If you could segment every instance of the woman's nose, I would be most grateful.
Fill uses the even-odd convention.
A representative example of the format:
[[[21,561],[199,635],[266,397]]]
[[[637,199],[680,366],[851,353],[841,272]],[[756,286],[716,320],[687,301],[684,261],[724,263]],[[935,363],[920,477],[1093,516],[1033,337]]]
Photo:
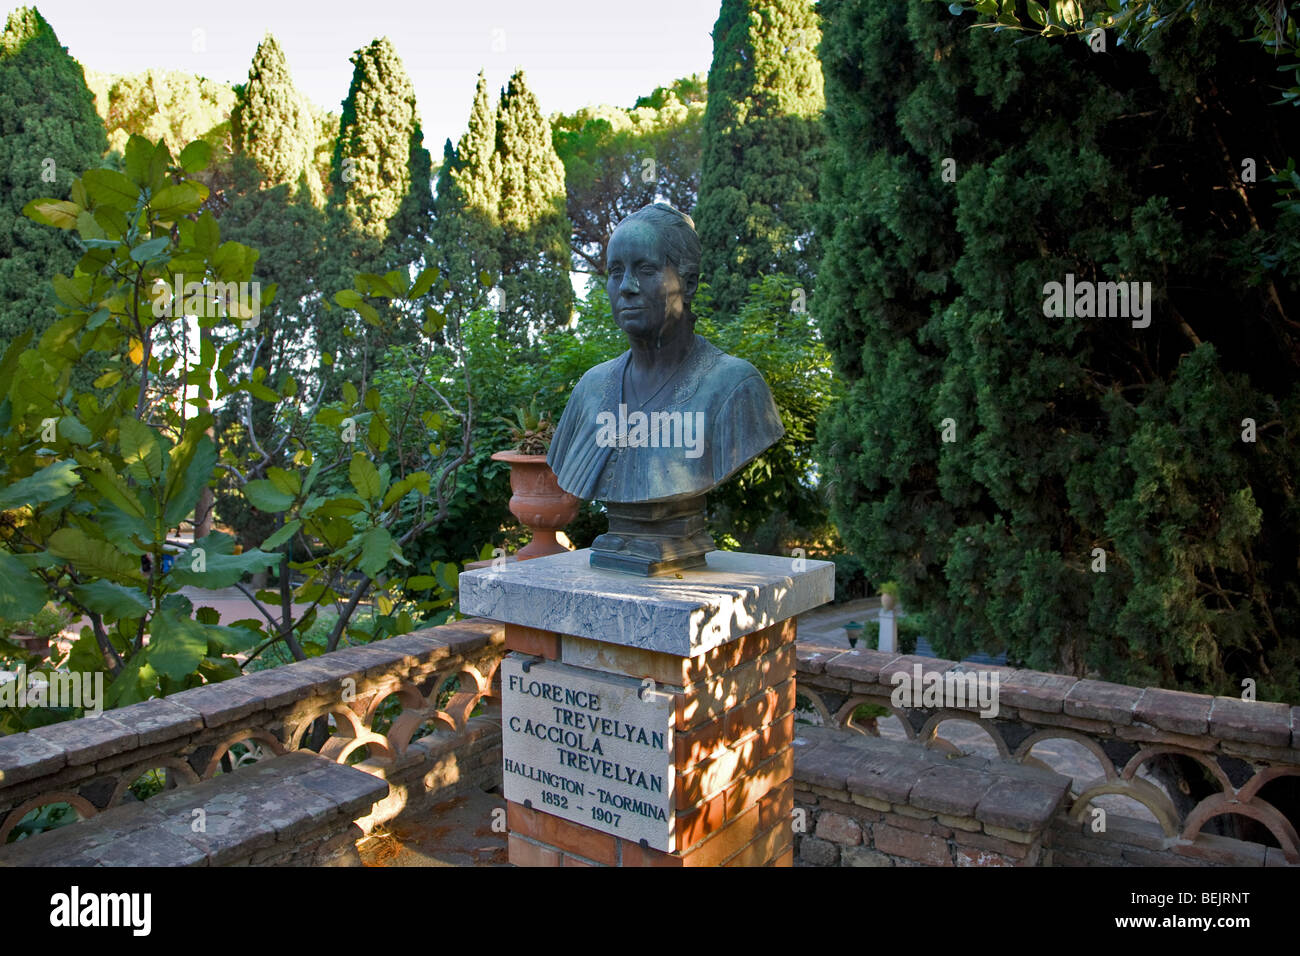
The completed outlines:
[[[620,286],[620,291],[630,294],[634,294],[639,292],[639,284],[635,275],[632,271],[625,272],[623,280]]]

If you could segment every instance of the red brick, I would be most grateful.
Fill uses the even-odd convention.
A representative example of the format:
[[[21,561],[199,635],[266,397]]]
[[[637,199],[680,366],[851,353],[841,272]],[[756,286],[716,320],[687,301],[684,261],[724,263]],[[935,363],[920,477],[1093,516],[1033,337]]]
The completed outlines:
[[[754,805],[740,815],[732,819],[721,829],[711,834],[702,842],[686,849],[681,854],[684,866],[717,866],[733,856],[754,838],[760,816],[758,806]]]
[[[640,847],[638,843],[622,840],[622,867],[681,867],[685,865],[682,856],[653,849]]]
[[[779,649],[739,665],[718,676],[690,684],[676,697],[676,726],[679,731],[689,731],[707,721],[721,717],[729,710],[765,693],[769,689],[795,677],[795,645],[789,644]]]
[[[507,802],[507,823],[510,831],[606,865],[613,866],[617,861],[617,842],[615,836],[533,809],[531,810],[513,802]]]
[[[956,851],[956,866],[961,867],[1005,867],[1014,866],[1015,862],[1009,858],[995,852],[980,849],[957,846]]]
[[[875,849],[888,854],[919,862],[927,865],[952,867],[953,863],[945,840],[935,837],[881,823],[873,826],[873,838]]]
[[[1018,843],[982,833],[955,830],[952,838],[954,843],[965,846],[989,850],[1016,860],[1023,859],[1028,855],[1031,845]]]
[[[794,717],[792,712],[777,722],[731,745],[728,749],[676,778],[676,808],[687,809],[730,787],[732,783],[748,774],[781,750],[789,746],[794,734]]]
[[[916,832],[943,838],[951,837],[953,829],[946,827],[932,819],[916,818],[894,813],[890,813],[885,817],[887,824]]]
[[[792,820],[794,806],[793,791],[793,780],[787,778],[783,783],[779,783],[770,789],[758,800],[759,810],[759,829],[766,829],[780,820]]]
[[[843,846],[856,846],[862,842],[862,831],[857,821],[852,818],[834,812],[824,811],[818,817],[815,834],[818,838],[827,840]]]
[[[690,684],[705,678],[717,676],[741,664],[788,644],[792,646],[795,640],[797,626],[795,617],[752,633],[696,657],[690,658],[684,662],[682,684]]]
[[[549,847],[540,847],[521,838],[512,833],[508,840],[508,860],[513,865],[523,867],[557,867],[561,865],[561,855],[559,851]]]
[[[779,824],[756,835],[750,843],[723,863],[724,867],[739,866],[749,867],[766,865],[785,850],[787,846],[792,846],[792,837],[788,821],[784,824]]]
[[[508,650],[530,655],[540,656],[550,660],[559,660],[561,655],[560,635],[556,633],[520,625],[506,623],[505,628],[505,643]]]
[[[726,793],[728,804],[728,817],[734,817],[755,803],[760,801],[770,792],[793,778],[794,755],[792,748],[786,747],[732,785]]]
[[[727,821],[726,805],[728,797],[724,791],[713,796],[701,806],[691,811],[678,813],[676,825],[679,846],[692,846],[710,833],[721,828]]]
[[[597,864],[577,858],[568,854],[563,854],[562,859],[562,867],[592,867]]]

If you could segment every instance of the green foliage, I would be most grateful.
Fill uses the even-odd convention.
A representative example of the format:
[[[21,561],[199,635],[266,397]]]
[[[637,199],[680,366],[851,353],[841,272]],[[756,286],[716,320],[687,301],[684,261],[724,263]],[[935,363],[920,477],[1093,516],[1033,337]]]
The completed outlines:
[[[1295,276],[1261,254],[1295,229],[1294,211],[1276,207],[1265,174],[1296,154],[1300,129],[1277,122],[1269,93],[1253,82],[1272,58],[1252,43],[1253,13],[1218,4],[1153,31],[1137,51],[1126,45],[1100,57],[1075,39],[1015,43],[927,2],[911,2],[904,14],[863,0],[825,0],[823,10],[828,138],[818,224],[825,247],[814,308],[847,392],[823,422],[819,439],[840,531],[873,580],[898,579],[906,606],[925,609],[929,637],[942,657],[1001,651],[1029,666],[1129,682],[1236,695],[1249,676],[1263,699],[1300,700],[1296,564],[1300,527],[1291,489],[1297,464],[1300,351],[1292,326],[1300,304]],[[1138,328],[1127,318],[1061,318],[1044,315],[1045,285],[1071,274],[1079,281],[1151,282],[1151,324]],[[1241,156],[1258,161],[1260,183],[1242,182]],[[1243,440],[1246,418],[1258,423],[1257,440]]]
[[[45,332],[53,300],[48,283],[57,272],[71,272],[80,254],[66,233],[43,228],[22,216],[20,211],[30,201],[42,195],[65,201],[76,172],[98,163],[106,148],[105,134],[80,65],[67,54],[50,26],[33,7],[12,11],[0,36],[0,350],[25,331]]]
[[[181,71],[149,69],[137,74],[115,75],[87,70],[86,81],[94,95],[96,107],[107,131],[109,149],[120,156],[130,136],[139,135],[153,143],[162,138],[174,155],[191,142],[201,139],[208,143],[217,162],[223,162],[230,153],[230,112],[237,99],[231,85]]]
[[[703,162],[696,219],[703,251],[702,277],[710,283],[719,320],[724,322],[738,313],[752,282],[765,274],[780,273],[797,276],[804,288],[812,288],[812,269],[816,256],[812,243],[812,217],[817,185],[816,151],[821,139],[818,120],[824,104],[822,71],[816,54],[820,35],[817,10],[810,0],[723,0],[714,31],[714,53],[708,81],[710,94],[703,127]]]
[[[747,360],[760,371],[772,392],[785,432],[780,440],[709,496],[714,528],[734,535],[740,548],[765,553],[783,553],[795,546],[823,546],[833,537],[814,452],[818,423],[840,390],[831,373],[830,358],[810,312],[802,306],[803,294],[796,277],[775,275],[755,281],[733,320],[716,324],[704,300],[699,303],[697,332],[728,353]]]
[[[358,274],[386,274],[394,269],[407,270],[419,261],[428,237],[432,210],[431,159],[423,144],[413,85],[390,40],[380,37],[353,54],[354,74],[341,117],[331,165],[327,254],[316,280],[325,289],[338,289],[352,284]],[[416,340],[420,326],[396,323],[397,313],[384,307],[383,322],[355,322],[368,313],[327,308],[316,329],[319,350],[334,357],[332,385],[350,377],[364,384],[373,372],[375,360],[391,345]]]
[[[412,216],[428,212],[431,201],[429,190],[431,162],[423,145],[413,86],[390,40],[381,37],[353,53],[354,72],[342,115],[331,172],[332,199],[345,213],[346,221],[366,236],[380,240],[402,235],[402,228],[413,225]]]
[[[467,129],[454,150],[449,140],[445,145],[443,162],[438,177],[431,246],[426,252],[426,260],[436,262],[444,275],[443,293],[444,307],[453,324],[459,323],[472,311],[488,305],[491,286],[501,271],[498,191],[493,180],[492,158],[496,148],[496,115],[490,101],[485,77],[480,71]]]
[[[522,454],[531,455],[543,455],[548,450],[556,423],[549,412],[539,411],[535,400],[527,406],[518,406],[511,417],[503,417],[502,421],[506,424],[514,450]]]
[[[322,427],[341,424],[298,403],[293,377],[268,382],[264,368],[231,369],[239,334],[256,331],[259,310],[275,291],[255,292],[251,282],[258,251],[227,239],[210,212],[198,213],[209,192],[197,179],[211,156],[206,143],[191,144],[174,160],[165,144],[130,138],[123,159],[124,172],[92,169],[72,185],[68,202],[38,197],[24,211],[38,223],[74,232],[85,252],[72,276],[55,276],[59,318],[39,340],[21,338],[0,359],[0,510],[0,565],[13,594],[3,613],[27,612],[33,595],[53,596],[89,619],[66,664],[76,671],[108,673],[107,703],[117,706],[238,674],[234,654],[284,642],[299,660],[306,654],[295,637],[312,626],[318,608],[340,607],[325,649],[336,647],[357,605],[373,588],[383,609],[391,570],[409,578],[404,543],[446,516],[448,484],[468,456],[469,414],[455,450],[428,444],[437,423],[412,423],[401,406],[389,420],[377,389],[345,387],[345,401],[367,416],[366,429],[330,457],[316,455],[304,442],[313,415]],[[213,532],[177,554],[169,534],[193,513],[219,466],[208,405],[245,399],[273,406],[274,447],[287,450],[282,468],[255,443],[246,458],[223,448],[223,469],[236,477],[251,506],[279,516],[280,527],[257,548],[238,548],[229,536]],[[380,321],[369,300],[380,301],[407,323],[437,276],[431,269],[415,277],[366,275],[336,296],[341,306]],[[276,565],[281,567],[282,590],[255,597],[263,618],[222,625],[211,608],[195,607],[179,588],[223,589]],[[198,350],[187,349],[186,340],[226,322],[234,338],[219,349],[202,335]],[[385,625],[387,633],[403,633],[415,625],[411,610],[402,609]],[[91,391],[75,388],[73,372],[84,366],[99,374]],[[409,602],[417,613],[447,606],[442,598]],[[329,494],[316,485],[345,475],[343,493]],[[418,515],[402,537],[389,529],[413,511]],[[392,448],[397,466],[374,461]],[[281,602],[278,622],[262,601]],[[296,588],[285,577],[291,568],[304,578]],[[293,545],[301,561],[275,552]],[[183,278],[185,290],[177,299],[168,293]],[[310,606],[295,618],[294,603]]]
[[[317,136],[317,121],[304,97],[294,87],[284,55],[276,39],[268,34],[259,44],[251,64],[247,82],[237,89],[237,97],[229,116],[233,145],[236,152],[249,158],[264,172],[267,186],[283,184],[297,185],[305,175],[304,185],[313,196],[322,196],[322,185],[318,180],[312,181],[316,171],[313,162]]]
[[[496,114],[496,147],[492,157],[492,181],[498,194],[498,220],[501,230],[501,287],[505,298],[500,310],[502,327],[519,343],[527,341],[522,333],[530,327],[536,332],[558,328],[569,323],[573,298],[568,272],[570,263],[568,243],[571,230],[565,210],[565,170],[553,147],[550,129],[521,69],[514,73],[501,97]]]
[[[704,79],[698,75],[678,80],[668,88],[661,87],[630,109],[607,106],[585,107],[572,114],[552,117],[554,148],[564,164],[568,214],[573,228],[571,243],[575,270],[604,274],[607,244],[615,226],[630,214],[659,199],[690,215],[698,195],[702,157],[702,135],[706,96]]]

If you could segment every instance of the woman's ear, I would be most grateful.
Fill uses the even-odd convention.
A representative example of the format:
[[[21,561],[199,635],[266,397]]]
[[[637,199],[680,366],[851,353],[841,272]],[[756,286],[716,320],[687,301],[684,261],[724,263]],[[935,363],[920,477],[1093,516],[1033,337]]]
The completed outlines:
[[[683,299],[689,305],[694,296],[698,290],[699,278],[698,274],[688,274],[682,278],[683,286]]]

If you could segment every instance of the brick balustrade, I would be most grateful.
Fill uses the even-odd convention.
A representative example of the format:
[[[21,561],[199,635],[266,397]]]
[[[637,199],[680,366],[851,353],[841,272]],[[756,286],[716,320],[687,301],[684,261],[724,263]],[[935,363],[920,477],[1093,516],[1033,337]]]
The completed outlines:
[[[826,729],[800,726],[795,751],[796,806],[808,816],[799,848],[802,862],[818,865],[888,865],[915,862],[937,865],[1300,865],[1300,847],[1293,806],[1291,818],[1260,793],[1270,782],[1300,774],[1300,707],[1124,685],[1005,667],[981,667],[911,655],[799,645],[797,689],[822,717]],[[974,701],[958,709],[892,707],[895,673],[912,674],[919,663],[922,676],[997,671],[999,682],[997,715],[982,718]],[[1167,754],[1199,763],[1219,789],[1181,813],[1167,793],[1138,774],[1146,764]],[[1071,739],[1097,758],[1097,777],[1075,790],[1071,779],[1054,774],[1032,754],[1040,742]],[[935,730],[948,720],[968,721],[986,732],[999,757],[992,759],[964,756]],[[885,741],[853,723],[853,713],[862,704],[884,707],[899,718],[909,743]],[[1222,815],[1247,817],[1268,829],[1276,846],[1202,832],[1208,821]],[[996,822],[1013,790],[1006,776],[1054,801],[1037,804],[1021,828]],[[1110,813],[1098,830],[1089,802],[1110,793],[1132,798],[1152,812],[1155,824]],[[873,776],[869,767],[888,766],[887,775]]]
[[[472,788],[488,788],[500,782],[500,718],[491,684],[505,650],[502,626],[482,620],[465,620],[251,674],[76,720],[0,738],[0,863],[20,849],[28,861],[50,833],[5,846],[10,830],[35,808],[54,803],[69,803],[84,821],[110,811],[118,818],[139,805],[128,787],[149,770],[165,769],[170,787],[185,789],[227,772],[264,757],[299,751],[317,718],[330,717],[334,728],[319,754],[338,764],[351,762],[361,747],[366,758],[351,764],[387,782],[387,796],[367,804],[354,820],[362,833],[405,812],[419,810]],[[401,711],[388,719],[395,707],[385,703],[396,696]],[[482,701],[489,712],[470,717]],[[416,738],[422,727],[436,732]]]
[[[793,812],[797,860],[806,865],[1300,865],[1295,821],[1260,793],[1272,780],[1300,774],[1300,707],[1120,685],[1010,668],[973,668],[953,662],[864,650],[845,651],[802,644],[797,646],[797,690],[821,715],[826,726],[789,725],[790,682],[769,690],[755,715],[728,712],[720,723],[745,716],[793,734],[794,779],[763,812]],[[0,862],[37,863],[51,833],[4,847],[9,830],[30,811],[48,803],[70,803],[82,818],[142,812],[128,788],[145,771],[164,768],[174,789],[145,803],[185,803],[184,789],[253,761],[259,774],[242,778],[273,807],[308,769],[255,758],[297,752],[315,719],[330,715],[335,726],[320,755],[343,764],[365,746],[365,759],[352,764],[387,783],[387,797],[336,801],[338,812],[355,816],[355,834],[475,788],[491,788],[501,781],[500,713],[493,681],[506,648],[503,626],[469,619],[68,722],[0,739]],[[982,719],[974,703],[964,709],[892,708],[893,673],[912,673],[917,663],[925,674],[982,670],[999,672],[999,713]],[[1138,775],[1150,760],[1170,753],[1201,763],[1220,790],[1180,813],[1165,792]],[[1032,756],[1039,742],[1073,740],[1097,758],[1097,778],[1077,788]],[[963,755],[935,731],[948,720],[970,721],[988,733],[997,757]],[[1109,813],[1104,831],[1091,827],[1090,800],[1109,793],[1132,797],[1153,812],[1155,824]],[[1245,815],[1268,829],[1276,847],[1202,832],[1207,822],[1220,814]],[[852,714],[861,703],[885,707],[900,718],[908,741],[889,741],[853,724]],[[712,725],[706,721],[676,742],[687,762]],[[511,830],[525,836],[540,826],[523,808],[512,808]],[[279,831],[254,861],[282,862]],[[416,738],[419,728],[433,725],[441,732]]]

